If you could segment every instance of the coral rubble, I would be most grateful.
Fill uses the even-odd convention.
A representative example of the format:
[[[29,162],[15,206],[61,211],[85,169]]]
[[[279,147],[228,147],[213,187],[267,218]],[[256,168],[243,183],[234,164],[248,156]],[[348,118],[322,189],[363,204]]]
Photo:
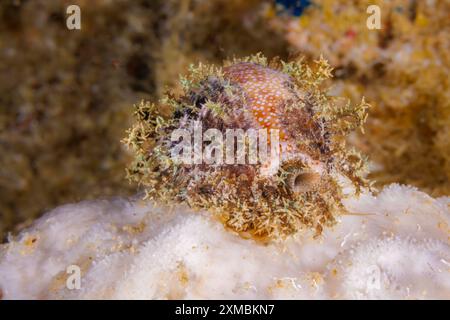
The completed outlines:
[[[316,0],[298,17],[268,15],[268,22],[284,36],[295,50],[314,58],[319,52],[336,67],[333,82],[336,94],[359,100],[363,94],[373,105],[365,129],[368,134],[353,137],[352,142],[370,155],[373,164],[370,177],[377,180],[379,185],[396,182],[414,185],[432,194],[447,196],[450,192],[450,95],[449,25],[450,1],[418,1],[414,0],[382,1],[352,1]],[[381,14],[381,29],[370,30],[365,23],[369,15],[366,11],[370,4],[379,6]]]

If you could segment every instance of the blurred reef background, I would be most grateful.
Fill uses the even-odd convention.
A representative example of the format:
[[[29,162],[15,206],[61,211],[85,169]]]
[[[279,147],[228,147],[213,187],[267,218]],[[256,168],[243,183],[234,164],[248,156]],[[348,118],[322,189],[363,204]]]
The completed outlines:
[[[351,137],[351,142],[369,156],[372,162],[372,177],[380,186],[392,182],[411,184],[435,196],[450,195],[450,92],[449,87],[450,1],[382,0],[343,1],[319,0],[304,1],[238,0],[64,0],[58,1],[36,0],[5,0],[0,2],[0,236],[22,227],[46,211],[60,204],[87,199],[135,194],[137,187],[125,180],[125,168],[131,157],[120,142],[131,123],[132,105],[143,99],[157,99],[169,88],[177,90],[179,74],[185,73],[190,64],[199,62],[218,63],[227,58],[244,56],[261,52],[268,57],[278,56],[284,59],[300,54],[313,61],[322,54],[334,67],[333,92],[357,101],[364,95],[372,106],[365,132]],[[366,26],[367,6],[376,3],[381,7],[382,30],[369,30]],[[66,29],[66,7],[72,4],[80,5],[82,30]]]

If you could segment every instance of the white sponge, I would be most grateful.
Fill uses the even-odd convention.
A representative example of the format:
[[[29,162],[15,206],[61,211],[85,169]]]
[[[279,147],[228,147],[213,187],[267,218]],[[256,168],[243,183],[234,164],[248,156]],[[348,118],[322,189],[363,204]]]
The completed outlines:
[[[410,187],[391,185],[375,197],[369,194],[347,199],[344,203],[352,214],[341,217],[341,221],[332,230],[325,230],[320,239],[313,239],[312,234],[305,232],[283,242],[266,245],[242,238],[224,229],[223,225],[206,213],[193,212],[184,207],[157,207],[137,199],[126,200],[122,199],[93,201],[59,207],[36,221],[31,227],[0,247],[0,295],[5,299],[27,298],[32,299],[60,298],[67,299],[103,298],[144,299],[254,299],[331,299],[335,298],[356,299],[405,299],[450,298],[450,254],[449,239],[450,214],[449,210],[450,198],[435,199]]]

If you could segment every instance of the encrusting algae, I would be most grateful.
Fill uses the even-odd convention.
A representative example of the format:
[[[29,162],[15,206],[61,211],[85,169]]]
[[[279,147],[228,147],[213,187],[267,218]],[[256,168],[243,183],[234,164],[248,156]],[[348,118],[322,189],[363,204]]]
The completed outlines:
[[[341,98],[329,96],[323,84],[330,76],[332,68],[321,58],[311,66],[306,65],[301,58],[288,63],[274,58],[271,62],[261,55],[250,57],[228,61],[221,67],[200,64],[196,67],[192,66],[188,75],[179,79],[184,93],[177,95],[169,93],[156,104],[144,101],[135,106],[136,121],[124,142],[134,150],[135,161],[128,169],[128,178],[141,184],[146,189],[146,198],[165,203],[185,203],[196,209],[205,209],[217,216],[227,228],[234,230],[242,236],[260,239],[281,239],[302,229],[312,229],[319,236],[323,229],[336,223],[336,217],[345,211],[341,201],[344,196],[343,188],[351,186],[356,193],[370,184],[364,179],[365,161],[357,152],[346,147],[346,136],[364,123],[368,106],[364,101],[354,107]],[[227,129],[244,130],[279,130],[280,154],[278,165],[274,166],[266,163],[230,163],[181,162],[170,156],[175,143],[171,137],[175,129],[183,129],[192,134],[197,129],[200,122],[202,133],[210,129],[219,130],[225,137]],[[249,148],[249,135],[244,135],[243,144]],[[202,147],[208,149],[209,142],[203,140]],[[270,145],[275,145],[271,135]]]

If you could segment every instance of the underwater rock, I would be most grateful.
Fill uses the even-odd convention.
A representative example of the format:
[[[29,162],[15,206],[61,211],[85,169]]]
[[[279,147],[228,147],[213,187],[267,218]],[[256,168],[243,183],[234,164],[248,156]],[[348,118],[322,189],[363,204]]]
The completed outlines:
[[[368,178],[375,180],[377,188],[394,182],[415,186],[434,196],[450,195],[450,64],[448,26],[450,1],[382,0],[316,0],[298,17],[268,14],[267,22],[289,42],[293,52],[300,52],[313,60],[319,52],[336,68],[332,82],[335,94],[359,101],[363,95],[372,105],[365,128],[366,135],[353,135],[350,143],[363,152],[370,154],[371,168]],[[381,14],[381,30],[372,30],[367,27],[368,14],[366,9],[374,5],[379,6]]]

